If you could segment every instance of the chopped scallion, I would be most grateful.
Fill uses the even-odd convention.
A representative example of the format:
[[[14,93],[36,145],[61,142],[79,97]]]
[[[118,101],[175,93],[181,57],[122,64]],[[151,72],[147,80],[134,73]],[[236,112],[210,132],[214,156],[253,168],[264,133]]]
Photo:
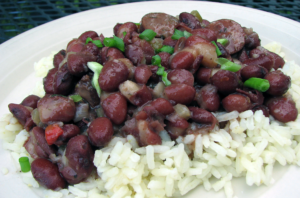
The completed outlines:
[[[156,31],[155,33],[154,31],[150,29],[147,29],[143,31],[139,36],[140,39],[143,39],[147,41],[151,41],[156,35]]]
[[[103,46],[100,40],[92,40],[89,36],[86,40],[86,43],[84,44],[89,44],[87,43],[91,42],[97,46],[99,48],[103,47]]]
[[[159,67],[156,73],[158,75],[163,75],[164,71],[165,68],[161,66],[162,67]]]
[[[125,30],[123,33],[124,38],[126,36],[127,32]]]
[[[116,47],[123,52],[125,51],[125,46],[123,40],[121,38],[114,36],[114,40],[116,41]]]
[[[218,58],[217,60],[218,64],[222,65],[221,66],[222,71],[223,70],[227,70],[232,72],[236,72],[240,70],[241,69],[241,65],[234,63],[225,58]]]
[[[103,44],[107,47],[116,47],[116,42],[114,38],[105,38],[103,42]]]
[[[174,33],[171,38],[174,40],[178,40],[185,35],[184,34],[182,31],[181,31],[177,29],[175,29]]]
[[[71,98],[74,102],[78,102],[82,100],[82,97],[79,95],[70,95],[69,98]]]
[[[216,49],[217,56],[223,55],[222,54],[220,50],[215,42],[216,41],[211,41],[211,43],[215,45]]]
[[[124,52],[125,48],[125,46],[123,40],[121,38],[114,36],[112,37],[114,38],[105,38],[103,42],[104,45],[108,47],[114,47],[119,49],[120,51]]]
[[[185,38],[187,38],[191,36],[192,36],[192,34],[186,31],[183,32]]]
[[[268,90],[270,86],[270,84],[268,80],[254,77],[253,77],[251,78],[250,78],[244,82],[244,86],[252,88],[257,90],[261,92],[264,92]]]
[[[171,83],[167,78],[168,73],[165,71],[164,72],[162,76],[162,80],[163,82],[166,86],[170,86],[171,84]]]
[[[30,167],[29,158],[27,157],[20,157],[19,160],[19,162],[21,169],[22,172],[29,172],[31,168]]]
[[[101,93],[101,89],[98,81],[100,73],[101,73],[103,66],[100,64],[96,62],[88,62],[87,65],[94,73],[92,80],[92,84],[93,86],[96,90],[99,97],[100,97]]]
[[[157,65],[157,66],[161,64],[161,57],[158,55],[156,55],[152,57],[151,64],[153,65]]]
[[[166,52],[170,54],[173,54],[174,52],[174,48],[170,46],[164,45],[166,46],[164,46],[161,48],[156,50],[155,49],[156,53],[162,52]]]
[[[229,41],[228,40],[228,39],[223,38],[221,39],[217,39],[217,42],[224,46],[227,45]]]

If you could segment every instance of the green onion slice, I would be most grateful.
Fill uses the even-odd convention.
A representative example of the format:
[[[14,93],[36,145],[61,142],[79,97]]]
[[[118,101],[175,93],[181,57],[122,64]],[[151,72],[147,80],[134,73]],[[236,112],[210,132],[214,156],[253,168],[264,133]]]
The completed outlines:
[[[69,98],[71,98],[74,102],[78,102],[82,100],[82,97],[79,95],[70,95]]]
[[[223,38],[221,39],[217,39],[217,42],[223,45],[223,46],[227,45],[229,41],[228,40],[228,39]]]
[[[22,172],[29,172],[31,168],[30,167],[29,158],[27,157],[20,157],[19,160],[19,162],[21,169]]]
[[[181,31],[177,29],[175,29],[174,33],[171,38],[174,40],[178,40],[185,35],[184,34],[182,31]]]
[[[270,84],[268,80],[260,78],[259,78],[254,77],[250,78],[244,82],[244,86],[255,89],[261,92],[264,92],[268,90],[270,86]]]
[[[117,48],[121,51],[123,52],[125,51],[125,47],[124,43],[122,39],[116,36],[113,36],[113,38],[105,38],[103,42],[104,45],[108,47],[113,47]]]
[[[95,88],[99,97],[100,97],[101,93],[101,89],[98,81],[100,73],[101,73],[103,66],[100,64],[96,62],[88,62],[87,65],[91,71],[92,70],[94,73],[94,74],[91,82],[93,87]]]
[[[152,57],[151,64],[153,65],[157,65],[157,66],[161,64],[161,57],[158,55],[156,55]]]
[[[171,83],[167,78],[168,73],[165,71],[164,72],[162,76],[162,80],[163,82],[166,86],[170,86],[171,84]]]
[[[164,72],[164,70],[165,68],[161,66],[162,67],[159,67],[156,73],[157,75],[161,75],[162,76]]]
[[[232,72],[236,72],[240,70],[241,69],[241,65],[234,63],[225,58],[218,58],[217,61],[217,63],[221,65],[221,69],[223,70],[227,70]]]
[[[185,38],[189,38],[188,37],[192,36],[192,34],[186,31],[184,31],[183,34]]]
[[[140,39],[143,39],[147,41],[151,41],[156,35],[156,31],[155,33],[154,31],[150,29],[147,29],[143,31],[139,36]]]
[[[124,38],[126,36],[127,32],[125,30],[123,33]]]
[[[87,43],[91,42],[97,46],[99,48],[103,47],[103,46],[100,40],[92,40],[89,36],[86,40],[86,43],[84,44],[89,44]]]
[[[193,10],[192,12],[191,10],[191,14],[195,16],[201,23],[203,20],[200,14],[197,10]]]
[[[217,56],[223,55],[222,54],[220,50],[215,42],[216,41],[211,41],[211,43],[215,45],[216,49]]]
[[[170,46],[164,45],[166,46],[164,46],[161,48],[156,50],[156,53],[162,52],[166,52],[170,54],[173,54],[174,52],[174,48]]]

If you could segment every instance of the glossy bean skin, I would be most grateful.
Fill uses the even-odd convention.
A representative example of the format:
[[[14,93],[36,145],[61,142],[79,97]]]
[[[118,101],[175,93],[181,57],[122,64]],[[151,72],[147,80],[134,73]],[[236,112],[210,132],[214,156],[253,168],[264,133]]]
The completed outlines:
[[[100,52],[101,60],[102,64],[105,64],[107,62],[115,59],[124,58],[124,56],[122,52],[116,48],[110,47],[103,47]]]
[[[163,13],[150,13],[143,16],[143,17],[141,21],[141,32],[146,29],[151,29],[155,32],[157,33],[156,37],[161,37],[161,36],[165,37],[172,36],[173,33],[175,28],[179,21],[174,17],[170,15]]]
[[[105,114],[113,123],[118,125],[119,124],[123,123],[125,121],[127,114],[127,102],[125,97],[119,93],[114,93],[109,96],[104,100],[102,102],[102,106]]]
[[[40,185],[52,190],[58,190],[62,189],[66,187],[66,182],[62,176],[60,174],[57,165],[54,164],[48,160],[43,158],[36,158],[31,164],[31,170],[32,174],[35,179]]]
[[[264,55],[262,55],[256,58],[250,58],[244,61],[243,60],[243,64],[244,64],[248,66],[258,66],[256,65],[263,67],[267,69],[267,71],[270,71],[273,67],[273,63],[272,59],[268,56]]]
[[[143,39],[140,39],[137,34],[136,36],[133,36],[131,40],[132,40],[132,44],[137,46],[141,48],[143,52],[143,56],[145,57],[146,64],[151,64],[151,60],[152,58],[155,54],[155,52],[153,48],[150,43]]]
[[[151,103],[152,106],[160,113],[166,116],[167,115],[168,115],[174,112],[174,109],[171,103],[167,100],[163,98],[160,98],[153,100]]]
[[[134,76],[135,81],[140,84],[147,84],[148,81],[152,75],[152,72],[149,66],[145,65],[141,65],[141,66],[136,67],[135,71]]]
[[[194,57],[192,53],[188,51],[180,51],[171,59],[170,66],[171,69],[184,69],[189,70],[194,61]]]
[[[56,89],[55,91],[56,84],[54,79],[55,79],[56,74],[58,70],[58,68],[52,68],[54,69],[50,69],[47,74],[45,78],[43,79],[43,83],[44,89],[47,94],[55,94]]]
[[[35,125],[31,117],[31,111],[23,105],[19,104],[10,103],[8,106],[8,107],[10,111],[13,115],[26,130],[26,131],[30,131],[31,128],[35,126]]]
[[[118,90],[118,86],[128,78],[129,73],[128,69],[125,64],[118,60],[113,60],[106,63],[99,76],[98,82],[99,82],[100,87],[103,91],[112,92]]]
[[[230,94],[222,100],[222,104],[224,108],[227,112],[235,111],[242,112],[247,110],[250,109],[251,105],[251,101],[250,101],[249,97],[246,96],[242,94]]]
[[[217,120],[213,114],[203,109],[196,107],[189,107],[189,109],[191,113],[191,119],[196,122],[201,124],[210,125],[209,129],[213,129],[217,123]]]
[[[33,109],[37,108],[37,103],[40,99],[40,97],[35,95],[30,95],[26,97],[21,103],[21,105],[25,106],[30,107]]]
[[[192,34],[205,39],[209,41],[216,41],[217,39],[217,35],[215,31],[205,28],[200,28],[202,29],[195,29],[191,32]]]
[[[61,50],[56,54],[54,55],[53,60],[53,64],[55,68],[58,68],[60,64],[64,59],[66,55],[66,50]]]
[[[69,72],[73,75],[77,76],[81,76],[87,72],[88,71],[87,62],[94,62],[98,58],[93,55],[88,53],[77,53],[75,54],[69,54],[67,60],[68,64],[67,64]]]
[[[171,37],[171,36],[167,37],[163,40],[163,45],[167,45],[173,47],[174,48],[177,42],[177,40],[173,40]]]
[[[208,68],[204,68],[202,67],[200,68],[199,69],[196,75],[196,80],[200,85],[204,85],[212,83],[211,82],[210,77],[211,79],[212,69]]]
[[[84,46],[85,44],[85,42],[81,42],[83,41],[76,39],[71,40],[69,43],[68,43],[66,52],[68,53],[69,52],[80,52]]]
[[[225,70],[219,70],[218,72],[214,74],[211,78],[211,83],[218,88],[218,91],[223,94],[229,94],[235,92],[236,88],[238,88],[239,84],[239,80],[236,74],[232,72]]]
[[[186,12],[181,12],[183,13],[180,13],[179,17],[179,21],[185,23],[189,28],[193,29],[197,29],[201,28],[201,26],[200,22],[195,16],[191,14]]]
[[[179,137],[180,136],[184,135],[186,130],[189,126],[189,125],[188,121],[181,117],[175,112],[172,113],[167,116],[166,117],[167,121],[168,120],[166,128],[167,132],[168,132],[172,139],[175,139]]]
[[[50,122],[51,121],[57,121],[68,122],[72,120],[74,118],[76,109],[75,104],[73,100],[66,97],[59,96],[57,95],[53,96],[49,95],[46,95],[46,96],[39,100],[38,104],[37,106],[41,122],[46,123]]]
[[[245,47],[249,49],[253,49],[259,46],[260,46],[260,39],[257,33],[252,31],[250,32],[245,31],[246,35],[245,43]]]
[[[272,62],[270,68],[274,68],[276,71],[278,68],[282,68],[285,63],[284,59],[280,56],[279,55],[268,50],[260,46],[259,46],[254,49],[253,49],[249,52],[249,56],[252,58],[256,58],[258,55],[258,57],[262,56],[267,56],[271,61]]]
[[[130,42],[130,40],[133,32],[138,32],[137,26],[132,22],[127,22],[121,25],[117,28],[116,33],[115,35],[120,38],[122,38],[125,44],[131,43]],[[126,32],[126,34],[124,37],[123,33]]]
[[[92,55],[96,56],[98,55],[100,51],[98,47],[94,44],[90,42],[86,44],[85,44],[81,51],[81,53],[91,54]]]
[[[60,172],[67,182],[71,184],[75,184],[79,183],[83,181],[89,177],[94,167],[93,163],[94,153],[90,144],[88,140],[87,136],[82,135],[78,135],[70,139],[68,143],[66,148],[65,155],[67,159],[68,164],[61,164],[60,167]]]
[[[158,54],[161,58],[161,65],[166,68],[169,68],[169,60],[171,55],[169,53],[165,52],[159,52]]]
[[[269,111],[268,107],[267,107],[264,105],[254,105],[251,109],[253,112],[254,113],[259,110],[261,110],[262,111],[264,116],[267,117],[269,117],[270,113],[269,115]]]
[[[236,89],[237,92],[242,94],[248,96],[252,103],[256,105],[262,105],[264,101],[264,97],[263,93],[253,89],[252,90],[250,89],[244,88],[244,90],[240,89]]]
[[[49,146],[45,138],[45,132],[42,128],[38,127],[34,127],[29,133],[30,135],[28,139],[25,143],[24,146],[33,159],[35,159],[39,157],[44,158],[49,158],[50,155],[56,153],[56,149],[57,150],[54,145]]]
[[[269,81],[270,85],[269,89],[265,92],[273,96],[281,96],[287,92],[291,85],[291,78],[283,73],[282,71],[278,70],[268,73],[265,77],[265,79]]]
[[[66,62],[65,64],[60,67],[56,73],[56,74],[54,78],[54,85],[53,83],[54,92],[55,94],[68,95],[71,91],[73,87],[73,75],[69,72],[68,67]]]
[[[211,112],[217,111],[219,109],[220,103],[220,98],[218,94],[218,89],[214,85],[208,84],[207,84],[199,90],[196,90],[196,92],[195,99],[200,107],[201,108]]]
[[[184,69],[175,69],[169,72],[167,77],[171,84],[186,84],[192,86],[194,85],[194,77],[191,72],[188,71]]]
[[[247,66],[242,68],[241,71],[241,75],[244,81],[252,77],[260,78],[264,78],[265,76],[268,72],[266,68],[256,65],[251,65],[253,66]]]
[[[286,97],[275,97],[266,101],[265,105],[267,106],[269,110],[271,115],[277,120],[284,123],[296,120],[298,113],[295,102],[291,99]]]
[[[91,81],[91,77],[88,75],[84,75],[76,85],[75,88],[75,93],[79,95],[88,102],[91,107],[94,107],[100,104],[100,99],[95,88],[92,85]]]
[[[179,103],[182,104],[188,105],[189,104],[193,101],[195,94],[195,88],[191,86],[184,84],[173,84],[165,88],[164,93],[165,95],[169,100],[175,104]]]
[[[87,130],[89,140],[93,146],[98,146],[96,147],[104,146],[112,139],[113,133],[113,127],[112,123],[108,118],[100,117],[92,121]]]
[[[62,127],[63,130],[63,134],[60,136],[58,138],[54,143],[55,145],[59,146],[67,143],[69,139],[72,139],[70,138],[74,137],[80,133],[80,131],[79,127],[73,124],[64,124]]]
[[[146,59],[144,55],[144,53],[141,47],[140,47],[136,45],[130,44],[132,45],[127,45],[125,49],[125,54],[128,59],[136,66],[143,64],[146,64]]]
[[[79,40],[85,43],[87,38],[90,37],[92,39],[98,37],[98,34],[94,31],[87,31],[83,33],[78,37],[78,41]]]

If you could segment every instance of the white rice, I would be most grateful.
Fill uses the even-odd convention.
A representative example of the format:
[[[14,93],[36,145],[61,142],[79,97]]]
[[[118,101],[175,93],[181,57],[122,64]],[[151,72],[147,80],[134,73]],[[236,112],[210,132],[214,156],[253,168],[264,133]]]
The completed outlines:
[[[235,112],[226,113],[222,112],[214,113],[219,122],[228,121],[225,129],[218,129],[206,135],[190,135],[178,138],[174,143],[166,131],[162,131],[160,135],[163,141],[162,145],[158,145],[139,148],[137,142],[133,136],[129,135],[125,138],[114,137],[106,148],[95,151],[94,164],[98,169],[86,181],[59,191],[44,190],[43,197],[65,197],[71,194],[75,197],[104,198],[109,197],[133,197],[137,198],[148,197],[163,197],[182,196],[201,184],[207,190],[219,191],[224,189],[225,197],[235,197],[231,181],[235,177],[244,177],[248,186],[272,185],[273,181],[272,176],[273,168],[276,163],[283,165],[291,164],[300,166],[300,115],[295,121],[284,124],[270,118],[264,117],[262,111],[246,111],[241,113]],[[11,151],[11,155],[18,170],[20,170],[18,159],[22,156],[28,156],[32,163],[32,159],[23,146],[28,134],[11,114],[7,114],[0,121],[0,137],[3,141],[3,147]],[[286,62],[282,71],[292,79],[292,85],[288,92],[293,98],[300,113],[300,78],[299,67],[294,61]],[[54,53],[43,59],[34,65],[38,76],[42,77],[46,76],[48,70],[53,67],[52,60]],[[41,188],[33,178],[31,173],[21,173],[24,183],[32,187]],[[266,46],[269,50],[284,56],[284,53],[280,52],[280,45],[275,42]],[[33,93],[40,96],[44,95],[43,87],[39,83]],[[10,174],[7,169],[3,168],[1,173]]]

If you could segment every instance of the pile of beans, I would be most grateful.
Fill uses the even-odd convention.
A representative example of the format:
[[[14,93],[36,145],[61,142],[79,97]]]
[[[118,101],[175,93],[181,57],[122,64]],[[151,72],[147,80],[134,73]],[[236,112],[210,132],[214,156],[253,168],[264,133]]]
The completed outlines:
[[[77,38],[70,41],[66,48],[58,52],[54,57],[54,68],[50,70],[44,80],[44,87],[46,95],[42,98],[32,95],[27,97],[19,104],[9,104],[9,109],[29,133],[30,135],[24,146],[34,160],[30,166],[34,177],[40,184],[50,189],[57,190],[65,187],[69,184],[76,184],[86,179],[91,173],[94,168],[93,162],[94,150],[106,146],[113,136],[122,136],[133,135],[141,146],[161,144],[160,132],[166,130],[173,139],[190,134],[199,134],[208,133],[216,127],[222,127],[225,123],[219,123],[211,112],[222,111],[235,111],[242,112],[250,109],[254,111],[262,110],[265,116],[271,115],[280,122],[287,122],[295,120],[298,114],[294,101],[285,95],[291,84],[291,79],[277,69],[283,67],[284,61],[281,57],[261,47],[258,34],[250,28],[245,28],[233,20],[223,19],[211,22],[200,18],[189,13],[184,12],[179,15],[179,19],[164,13],[148,13],[141,20],[141,24],[130,22],[115,25],[114,30],[115,36],[121,39],[125,47],[123,51],[115,47],[103,46],[105,36],[92,31],[84,32]],[[264,93],[244,86],[244,81],[253,77],[269,80],[270,88]],[[102,91],[100,97],[95,88],[94,73],[88,68],[88,62],[97,62],[104,66],[97,80]],[[236,72],[221,69],[217,59],[221,57],[241,65],[241,69]],[[151,29],[157,36],[149,41],[139,38],[142,31]],[[159,67],[163,67],[167,74],[167,80],[172,84],[166,86],[162,76],[157,74]],[[175,40],[171,37],[176,29],[189,35]],[[152,59],[157,54],[161,59],[161,66],[152,65]],[[170,46],[174,49],[174,53],[159,50],[164,46]],[[227,39],[228,43],[224,45],[216,41],[221,38]],[[221,53],[217,56],[216,47],[211,41],[215,42]],[[76,101],[70,96],[79,95],[81,99]],[[97,46],[94,41],[100,41],[102,47]]]

